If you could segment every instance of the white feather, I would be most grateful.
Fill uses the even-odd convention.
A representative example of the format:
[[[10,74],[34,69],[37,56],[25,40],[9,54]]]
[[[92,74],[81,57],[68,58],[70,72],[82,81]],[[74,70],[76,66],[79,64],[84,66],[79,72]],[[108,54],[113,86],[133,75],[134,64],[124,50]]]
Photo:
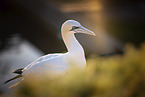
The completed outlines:
[[[92,35],[96,35],[93,32],[81,26],[81,24],[76,21],[72,20],[68,20],[62,25],[61,32],[63,40],[67,48],[68,52],[66,53],[62,53],[50,54],[43,56],[39,58],[38,59],[27,66],[25,67],[23,73],[24,77],[28,75],[30,76],[32,74],[34,76],[40,76],[46,74],[57,74],[67,72],[69,71],[71,67],[75,65],[77,68],[81,69],[85,69],[86,65],[86,62],[84,50],[83,48],[77,40],[74,35],[75,32],[76,34],[78,30],[78,33],[83,33]],[[80,27],[80,30],[79,28],[72,30],[71,30],[73,26]]]

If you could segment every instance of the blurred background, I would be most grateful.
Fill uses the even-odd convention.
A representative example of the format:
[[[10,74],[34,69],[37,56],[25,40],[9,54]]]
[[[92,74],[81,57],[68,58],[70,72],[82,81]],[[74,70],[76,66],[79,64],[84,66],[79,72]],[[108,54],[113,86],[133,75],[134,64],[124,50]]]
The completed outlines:
[[[144,36],[145,36],[145,0],[0,0],[0,83],[15,75],[10,73],[16,69],[24,67],[39,57],[43,55],[48,53],[61,52],[66,52],[66,48],[61,37],[60,33],[60,29],[63,22],[69,19],[73,19],[79,21],[82,25],[96,33],[96,37],[80,34],[75,35],[84,48],[86,53],[86,57],[93,55],[98,55],[102,57],[108,56],[112,56],[117,54],[121,55],[124,54],[124,46],[129,43],[134,44],[138,49],[145,40]],[[8,91],[7,87],[16,82],[12,82],[4,86],[0,86],[0,95]]]

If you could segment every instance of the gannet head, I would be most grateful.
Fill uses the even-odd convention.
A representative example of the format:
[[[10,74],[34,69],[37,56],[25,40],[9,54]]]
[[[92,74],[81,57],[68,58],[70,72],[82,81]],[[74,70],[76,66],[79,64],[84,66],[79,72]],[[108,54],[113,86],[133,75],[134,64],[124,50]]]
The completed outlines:
[[[67,20],[67,21],[63,23],[62,28],[61,27],[62,32],[67,33],[82,33],[92,35],[96,36],[94,35],[96,34],[92,31],[84,27],[78,22],[74,20]]]

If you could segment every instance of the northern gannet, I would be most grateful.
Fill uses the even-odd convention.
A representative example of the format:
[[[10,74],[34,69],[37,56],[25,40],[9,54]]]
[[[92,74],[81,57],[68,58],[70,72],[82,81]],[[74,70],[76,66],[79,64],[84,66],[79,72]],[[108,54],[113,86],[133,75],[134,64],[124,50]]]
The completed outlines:
[[[24,77],[24,78],[28,76],[32,75],[32,79],[35,76],[39,77],[45,74],[58,74],[62,72],[66,72],[70,70],[70,68],[74,65],[78,68],[83,70],[84,69],[86,68],[86,60],[84,50],[83,48],[77,40],[74,34],[77,33],[82,33],[91,35],[95,35],[95,33],[82,26],[80,23],[74,20],[68,20],[64,22],[61,28],[61,32],[62,38],[65,44],[68,51],[69,52],[63,53],[59,53],[49,54],[42,56],[30,64],[25,67],[26,68],[21,68],[14,71],[13,73],[17,73],[18,75],[4,82],[4,84],[5,84],[12,80],[16,79],[20,77]]]

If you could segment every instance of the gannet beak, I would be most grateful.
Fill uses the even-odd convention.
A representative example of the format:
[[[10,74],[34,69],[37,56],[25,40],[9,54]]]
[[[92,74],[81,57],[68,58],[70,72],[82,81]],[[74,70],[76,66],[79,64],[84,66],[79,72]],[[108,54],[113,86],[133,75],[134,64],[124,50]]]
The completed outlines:
[[[95,36],[97,35],[92,31],[82,26],[79,28],[81,31],[80,33],[82,33]]]

